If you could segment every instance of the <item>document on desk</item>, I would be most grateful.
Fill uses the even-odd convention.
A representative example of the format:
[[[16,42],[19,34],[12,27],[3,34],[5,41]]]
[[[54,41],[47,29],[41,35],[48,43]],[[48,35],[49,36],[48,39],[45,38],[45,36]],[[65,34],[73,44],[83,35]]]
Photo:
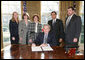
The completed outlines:
[[[53,50],[49,44],[48,45],[48,46],[43,47],[39,46],[31,47],[32,51],[53,51]]]
[[[45,51],[52,51],[54,50],[50,47],[52,46],[45,46],[47,47],[42,47],[42,50]]]
[[[31,47],[32,51],[42,51],[41,47],[39,46],[35,46],[37,47]]]

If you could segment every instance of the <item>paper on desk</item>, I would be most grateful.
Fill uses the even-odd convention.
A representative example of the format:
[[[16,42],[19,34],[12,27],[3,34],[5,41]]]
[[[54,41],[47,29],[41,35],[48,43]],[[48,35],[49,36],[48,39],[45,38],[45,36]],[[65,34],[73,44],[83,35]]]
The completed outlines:
[[[49,44],[48,46],[44,47],[42,47],[43,51],[53,51],[53,50]]]
[[[84,55],[84,54],[80,52],[81,53],[75,54],[78,55]]]
[[[32,51],[42,51],[41,47],[39,46],[35,46],[37,47],[31,47]]]

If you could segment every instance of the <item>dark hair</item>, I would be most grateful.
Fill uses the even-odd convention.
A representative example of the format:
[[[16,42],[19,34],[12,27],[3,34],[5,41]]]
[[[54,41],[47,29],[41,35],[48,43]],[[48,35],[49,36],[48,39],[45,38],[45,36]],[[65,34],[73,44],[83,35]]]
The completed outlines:
[[[29,17],[25,12],[22,17],[23,20],[25,15],[26,17],[27,15],[27,19],[29,19]]]
[[[32,18],[33,22],[34,20],[35,15],[38,19],[38,23],[39,21],[39,16],[36,14],[34,14]]]
[[[69,9],[72,8],[70,9],[75,10],[74,7],[71,6],[67,8]]]
[[[56,11],[52,11],[51,14],[51,16],[53,12],[54,13],[57,15]]]

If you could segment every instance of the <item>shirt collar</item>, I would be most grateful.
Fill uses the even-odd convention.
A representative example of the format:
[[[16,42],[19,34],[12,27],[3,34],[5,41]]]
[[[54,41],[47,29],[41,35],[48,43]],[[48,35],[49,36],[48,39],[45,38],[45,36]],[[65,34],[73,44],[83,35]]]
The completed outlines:
[[[55,19],[52,20],[56,22],[56,17]]]
[[[71,18],[73,18],[71,17],[75,14],[70,15],[72,16],[68,16]]]

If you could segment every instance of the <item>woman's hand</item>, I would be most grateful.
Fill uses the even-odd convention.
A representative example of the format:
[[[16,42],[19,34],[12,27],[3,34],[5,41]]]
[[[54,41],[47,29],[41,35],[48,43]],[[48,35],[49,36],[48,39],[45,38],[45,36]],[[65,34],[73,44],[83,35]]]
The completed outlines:
[[[21,44],[22,41],[22,37],[19,38]]]
[[[15,40],[15,37],[12,37],[12,40]]]
[[[29,39],[29,42],[32,43],[32,39]]]
[[[20,39],[21,40],[22,40],[21,36]]]

